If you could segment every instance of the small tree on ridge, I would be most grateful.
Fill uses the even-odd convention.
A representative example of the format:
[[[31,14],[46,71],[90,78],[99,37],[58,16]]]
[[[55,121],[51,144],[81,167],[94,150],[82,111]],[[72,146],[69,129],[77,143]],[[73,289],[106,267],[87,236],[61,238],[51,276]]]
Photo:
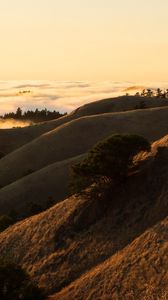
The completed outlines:
[[[89,185],[94,182],[98,182],[100,179],[106,181],[113,182],[117,182],[128,175],[129,171],[133,166],[133,157],[141,151],[150,151],[150,143],[143,137],[136,135],[125,135],[115,134],[100,142],[93,147],[88,154],[88,156],[81,162],[73,166],[74,182],[79,189],[79,190]]]

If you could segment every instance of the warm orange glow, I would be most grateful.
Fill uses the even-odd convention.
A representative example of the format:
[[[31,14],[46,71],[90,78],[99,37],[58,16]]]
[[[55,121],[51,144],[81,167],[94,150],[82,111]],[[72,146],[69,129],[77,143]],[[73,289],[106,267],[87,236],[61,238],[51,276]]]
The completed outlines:
[[[112,80],[151,81],[166,80],[168,76],[168,62],[167,58],[168,48],[168,41],[166,38],[168,26],[168,20],[167,16],[168,4],[166,0],[159,1],[153,0],[145,1],[121,0],[117,1],[111,0],[74,0],[68,1],[46,0],[13,0],[11,1],[3,1],[0,5],[0,29],[1,43],[0,64],[1,68],[0,77],[1,80],[18,79],[38,79],[71,80]]]

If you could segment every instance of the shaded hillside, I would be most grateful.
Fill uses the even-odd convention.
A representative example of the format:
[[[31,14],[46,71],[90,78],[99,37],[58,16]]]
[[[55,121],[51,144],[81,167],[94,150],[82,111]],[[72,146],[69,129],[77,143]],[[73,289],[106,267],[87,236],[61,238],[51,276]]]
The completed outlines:
[[[45,134],[8,155],[0,160],[0,186],[4,186],[11,183],[24,176],[30,170],[33,172],[55,162],[67,159],[86,152],[97,142],[113,133],[130,133],[142,135],[151,141],[158,139],[168,132],[168,125],[167,121],[168,115],[168,107],[164,108],[160,108],[140,110],[120,113],[112,113],[83,117],[60,126],[56,129]]]
[[[75,111],[68,115],[58,119],[36,125],[23,128],[7,129],[0,130],[0,151],[6,154],[11,152],[29,142],[43,134],[54,129],[55,128],[64,124],[70,121],[83,116],[113,112],[119,112],[143,108],[155,107],[168,106],[168,99],[143,98],[134,96],[124,96],[122,97],[106,99],[87,104],[75,110]]]
[[[27,127],[10,129],[0,129],[0,147],[1,151],[5,154],[7,154],[11,152],[29,142],[48,131],[52,130],[58,126],[59,126],[72,119],[72,115],[68,115],[55,120],[50,121],[41,123],[40,124],[32,125]]]
[[[44,210],[46,206],[56,203],[64,199],[68,196],[69,191],[69,187],[71,175],[71,165],[81,160],[85,155],[81,155],[70,159],[52,164],[17,181],[1,189],[0,190],[0,214],[10,214],[11,211],[15,211],[17,213],[17,217],[22,217],[27,216],[34,213],[32,210],[34,205],[38,208]]]
[[[168,136],[161,140],[162,147],[157,154],[156,147],[156,143],[152,154],[145,158],[140,164],[138,172],[129,177],[126,181],[119,185],[114,187],[110,197],[103,202],[98,199],[90,199],[85,196],[81,197],[74,196],[64,201],[59,203],[45,212],[18,223],[0,234],[0,251],[1,255],[6,255],[13,258],[16,263],[20,263],[30,274],[35,281],[41,286],[45,287],[49,294],[57,292],[95,267],[102,269],[101,264],[128,245],[135,239],[146,231],[147,229],[166,217],[168,213],[168,203],[167,199],[168,189]],[[121,260],[113,258],[114,264],[111,268],[115,271],[115,265],[119,262],[114,278],[114,282],[118,279],[122,282],[126,272],[135,267],[134,260],[138,247],[135,240],[135,246],[129,245],[135,249],[135,254],[132,253],[132,261],[130,256],[130,264],[124,268],[124,254]],[[101,295],[102,291],[107,288],[107,294],[109,291],[108,287],[113,280],[104,274],[106,281],[105,283],[97,270],[101,285],[96,286],[94,291],[92,291],[92,276],[95,283],[95,276],[89,274],[91,281],[87,281],[89,299],[95,299],[93,295]],[[81,293],[83,293],[83,280],[73,284],[77,298],[72,299],[80,299],[80,283],[81,285]],[[72,294],[70,288],[57,295],[57,299],[71,299]],[[151,261],[149,261],[151,268],[155,258],[152,251],[153,248],[154,254],[156,249],[154,245],[147,257],[151,255]],[[163,240],[163,249],[162,250],[166,249],[166,234],[161,235],[159,232],[157,237]],[[149,234],[148,249],[150,251],[150,244],[155,245],[153,235]],[[161,272],[161,277],[154,274],[154,280],[160,278],[164,279],[164,268],[158,267]],[[150,269],[146,259],[144,266],[146,274],[150,274]],[[124,286],[120,293],[121,297],[115,299],[122,299],[125,292]],[[139,243],[147,244],[143,235]],[[136,277],[139,271],[138,264],[134,276],[137,283]],[[140,280],[144,286],[144,280],[140,272]],[[141,247],[136,257],[144,251]],[[117,271],[122,264],[121,274]],[[129,288],[129,277],[126,277],[127,283]],[[139,294],[141,291],[141,284],[139,288]],[[157,262],[160,267],[162,263]],[[161,287],[165,284],[163,280]],[[148,231],[144,236],[148,236]],[[105,299],[109,299],[105,294]],[[126,258],[130,255],[126,254]],[[106,269],[104,266],[102,270]]]

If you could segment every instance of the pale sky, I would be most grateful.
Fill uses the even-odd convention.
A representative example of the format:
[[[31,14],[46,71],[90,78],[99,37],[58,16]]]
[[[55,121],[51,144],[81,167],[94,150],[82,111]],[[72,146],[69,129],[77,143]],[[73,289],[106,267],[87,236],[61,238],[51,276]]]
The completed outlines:
[[[0,0],[0,80],[93,80],[134,81],[138,82],[151,81],[166,81],[168,78],[168,0]]]

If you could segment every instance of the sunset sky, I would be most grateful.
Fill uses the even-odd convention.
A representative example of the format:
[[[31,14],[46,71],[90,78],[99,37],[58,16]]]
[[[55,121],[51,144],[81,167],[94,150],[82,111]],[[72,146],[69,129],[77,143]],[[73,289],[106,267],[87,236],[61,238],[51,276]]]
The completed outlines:
[[[168,61],[167,57],[168,51],[168,0],[132,0],[0,0],[0,7],[0,80],[86,80],[93,80],[134,81],[138,82],[151,81],[166,81],[168,78]]]

